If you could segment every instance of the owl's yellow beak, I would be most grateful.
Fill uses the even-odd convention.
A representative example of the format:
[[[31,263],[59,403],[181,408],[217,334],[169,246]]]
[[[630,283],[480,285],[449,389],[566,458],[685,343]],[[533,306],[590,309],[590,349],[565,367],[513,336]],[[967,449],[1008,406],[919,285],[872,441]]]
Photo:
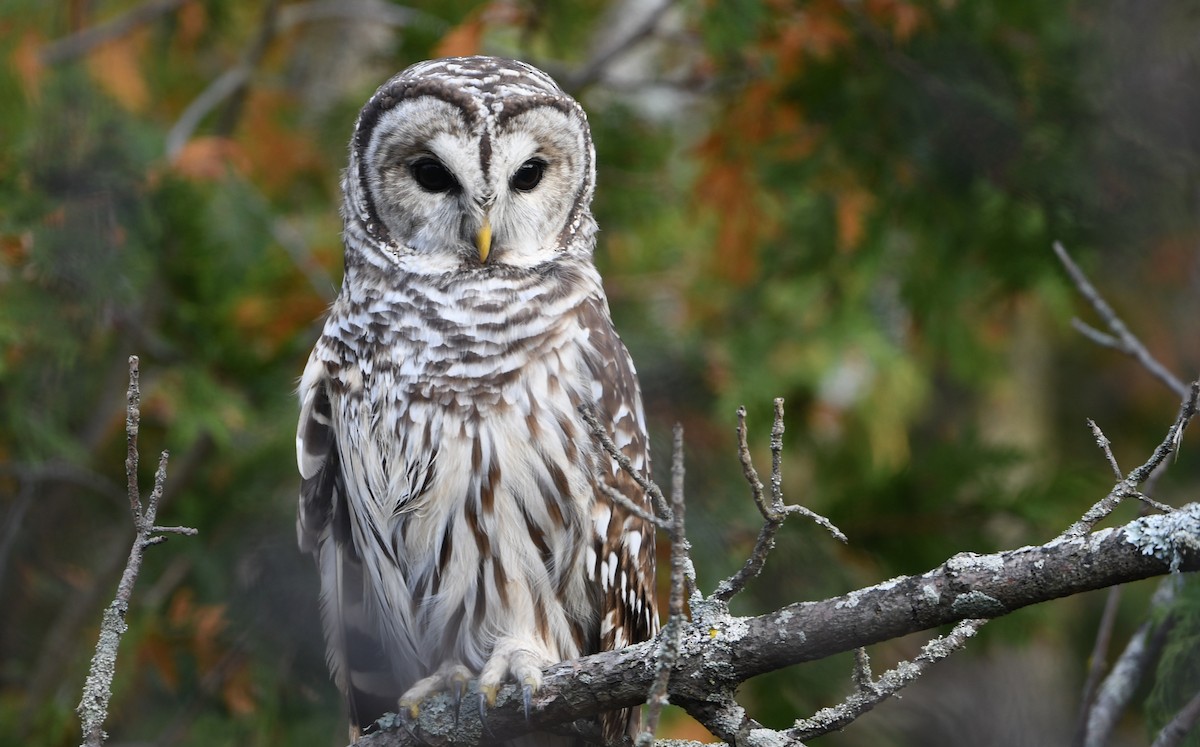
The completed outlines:
[[[476,236],[476,245],[478,250],[481,263],[487,261],[491,249],[492,235],[492,229],[486,216]]]

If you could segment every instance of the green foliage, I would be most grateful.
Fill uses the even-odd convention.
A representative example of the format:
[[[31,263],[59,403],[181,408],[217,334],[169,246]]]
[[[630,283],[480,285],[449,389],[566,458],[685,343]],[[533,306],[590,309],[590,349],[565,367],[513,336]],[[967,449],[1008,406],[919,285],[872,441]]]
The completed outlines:
[[[1152,689],[1147,699],[1147,728],[1152,737],[1164,726],[1200,691],[1200,587],[1195,578],[1188,577],[1179,580],[1180,589],[1172,605],[1160,611],[1158,623],[1168,620],[1170,626],[1155,675]],[[1200,743],[1200,733],[1193,732],[1180,743],[1181,747],[1197,747]]]
[[[784,530],[766,571],[734,605],[747,614],[929,568],[957,551],[993,551],[1051,537],[1107,489],[1108,475],[1082,419],[1101,421],[1127,470],[1159,440],[1175,406],[1152,380],[1064,332],[1075,301],[1048,249],[1054,239],[1068,244],[1158,355],[1186,375],[1200,320],[1194,287],[1196,122],[1185,102],[1196,73],[1195,18],[1164,3],[980,3],[914,0],[735,1],[678,4],[632,69],[654,85],[596,83],[576,92],[588,110],[599,157],[600,263],[618,326],[639,367],[659,466],[675,420],[686,424],[691,535],[704,588],[739,567],[759,528],[732,446],[735,407],[748,406],[755,458],[765,474],[772,397],[788,399],[784,495],[830,516],[852,539],[843,549],[800,520]],[[568,79],[603,43],[622,11],[612,3],[412,2],[409,25],[281,24],[299,3],[278,2],[277,27],[243,90],[205,115],[177,154],[164,153],[172,129],[212,82],[254,50],[268,3],[189,2],[69,59],[38,60],[48,43],[142,5],[136,1],[68,5],[12,0],[2,6],[0,148],[0,509],[22,529],[0,552],[0,584],[8,611],[0,633],[0,744],[73,744],[73,712],[100,610],[115,584],[131,532],[123,492],[125,359],[134,352],[143,359],[142,485],[148,485],[161,448],[173,453],[162,520],[202,530],[151,552],[132,610],[109,731],[126,739],[202,745],[311,743],[340,735],[337,698],[324,670],[311,564],[293,548],[295,382],[341,270],[337,182],[356,111],[377,84],[406,64],[437,53],[483,51],[527,58]],[[758,716],[776,725],[842,696],[840,659],[770,676],[744,688]],[[1091,640],[1095,609],[1059,603],[991,627],[1006,642]],[[1163,723],[1188,691],[1184,663],[1161,670],[1149,726]],[[1197,462],[1184,454],[1164,490],[1195,491]],[[1185,662],[1191,628],[1181,621],[1173,661]],[[1163,44],[1131,38],[1131,13]],[[881,650],[884,661],[906,653],[900,644]],[[670,733],[696,736],[679,718]],[[1138,623],[1133,601],[1122,627]]]

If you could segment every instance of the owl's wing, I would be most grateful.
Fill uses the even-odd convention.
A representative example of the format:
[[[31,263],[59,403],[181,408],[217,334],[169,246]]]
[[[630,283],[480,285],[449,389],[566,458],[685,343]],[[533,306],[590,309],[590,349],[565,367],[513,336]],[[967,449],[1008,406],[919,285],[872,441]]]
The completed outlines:
[[[659,628],[655,599],[655,527],[612,500],[605,489],[597,486],[594,510],[596,565],[589,571],[599,581],[601,598],[599,639],[601,651],[614,650],[652,638]],[[609,430],[614,442],[640,472],[650,475],[649,443],[638,382],[630,355],[614,329],[604,301],[600,300],[584,307],[584,322],[595,354],[588,363],[597,386],[595,407],[598,421]],[[600,453],[598,481],[622,495],[649,514],[654,514],[650,498],[608,454]],[[628,710],[602,715],[602,728],[606,741],[614,741],[623,733],[634,735],[638,727],[638,711]]]
[[[596,554],[595,566],[588,570],[599,582],[601,599],[599,641],[601,651],[613,650],[650,639],[658,631],[658,617],[655,602],[655,527],[612,500],[605,489],[597,486],[593,517],[596,531],[593,541]],[[631,357],[614,329],[603,300],[584,307],[584,323],[595,354],[587,362],[597,386],[595,407],[598,421],[609,430],[614,442],[638,470],[648,475],[650,470],[649,445],[639,387]],[[597,480],[625,497],[649,514],[654,514],[650,498],[612,458],[601,450]],[[637,728],[635,711],[604,715],[603,725],[606,738],[613,738],[630,728]]]
[[[313,553],[321,579],[320,609],[327,647],[327,662],[335,682],[346,696],[352,733],[365,725],[359,714],[377,714],[395,710],[394,693],[399,690],[392,680],[388,659],[370,625],[363,599],[363,566],[353,541],[345,481],[341,465],[325,367],[314,355],[307,367],[300,387],[301,409],[297,432],[297,460],[302,481],[297,516],[297,533],[300,550]]]

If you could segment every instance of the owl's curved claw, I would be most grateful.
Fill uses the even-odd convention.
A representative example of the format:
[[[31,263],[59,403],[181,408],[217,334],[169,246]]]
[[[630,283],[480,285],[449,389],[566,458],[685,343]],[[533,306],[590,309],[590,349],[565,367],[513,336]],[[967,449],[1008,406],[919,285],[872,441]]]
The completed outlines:
[[[463,698],[468,688],[468,681],[466,677],[459,675],[451,677],[449,690],[452,700],[454,711],[454,726],[456,730],[460,724],[461,706]]]
[[[479,717],[485,733],[489,738],[496,738],[488,723],[487,716],[487,707],[495,701],[494,688],[490,698],[486,690],[489,688],[483,688],[478,696],[478,701]]]
[[[530,722],[531,702],[533,690],[533,687],[531,683],[526,683],[522,688],[522,698],[524,710],[524,715],[526,726],[528,726]]]

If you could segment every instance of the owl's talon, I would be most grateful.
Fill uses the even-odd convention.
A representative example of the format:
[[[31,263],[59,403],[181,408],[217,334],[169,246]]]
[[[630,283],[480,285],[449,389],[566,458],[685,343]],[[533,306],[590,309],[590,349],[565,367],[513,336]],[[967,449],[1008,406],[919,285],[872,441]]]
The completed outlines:
[[[494,738],[495,734],[491,730],[487,719],[488,697],[482,689],[478,697],[479,717],[484,731],[489,738]],[[493,696],[493,704],[494,702],[494,694]]]
[[[468,688],[468,680],[459,674],[451,678],[450,686],[450,693],[454,709],[454,725],[456,729],[459,725],[462,700]]]
[[[522,688],[522,698],[524,710],[524,716],[526,725],[528,726],[530,721],[531,703],[533,688],[532,683],[526,683]]]

